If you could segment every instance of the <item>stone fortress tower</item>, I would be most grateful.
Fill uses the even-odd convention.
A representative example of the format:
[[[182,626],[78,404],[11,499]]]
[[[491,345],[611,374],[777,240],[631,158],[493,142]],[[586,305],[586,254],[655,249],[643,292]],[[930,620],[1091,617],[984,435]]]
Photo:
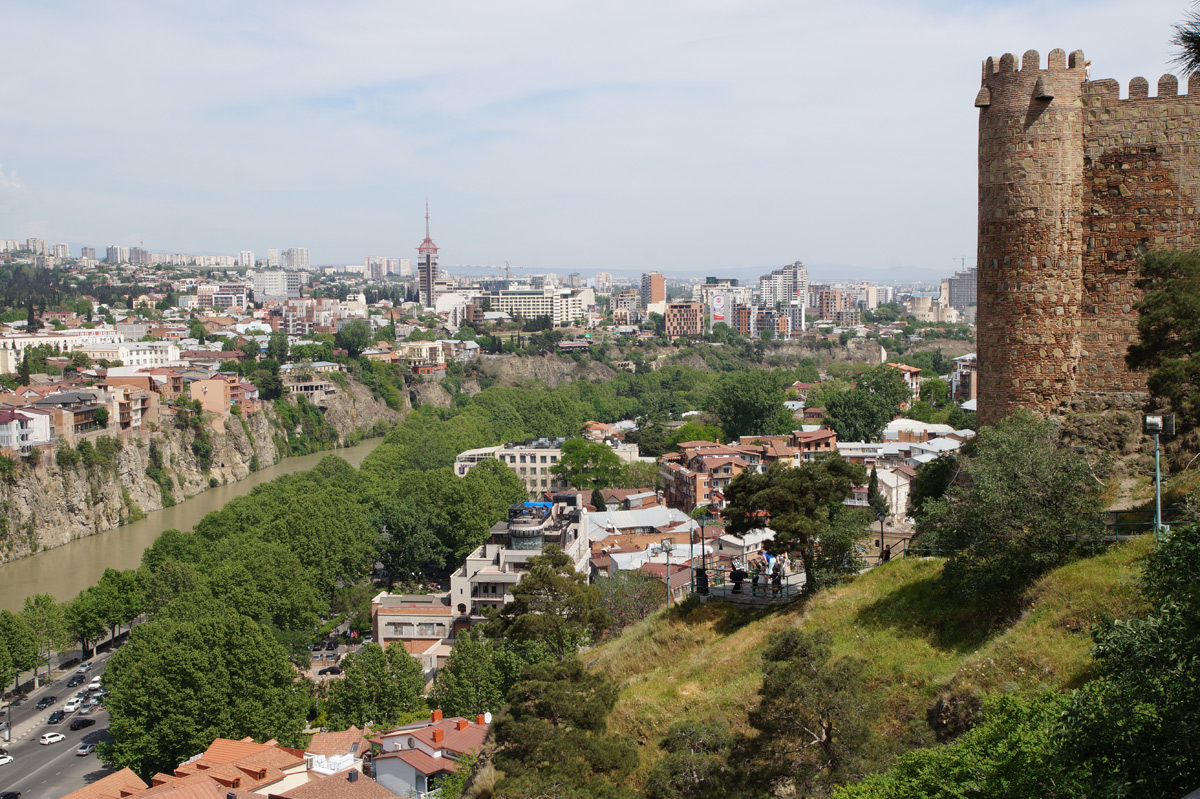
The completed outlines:
[[[1139,408],[1146,401],[1145,375],[1128,371],[1123,358],[1129,344],[1136,339],[1135,282],[1138,256],[1149,249],[1193,249],[1200,245],[1196,206],[1200,193],[1200,79],[1192,78],[1186,95],[1179,95],[1177,78],[1164,74],[1152,98],[1145,78],[1130,80],[1127,100],[1120,98],[1120,85],[1114,80],[1085,81],[1085,55],[1054,49],[1043,69],[1038,51],[1026,51],[1019,64],[1012,54],[986,59],[975,105],[979,108],[978,313],[979,421],[993,422],[1020,406],[1046,413],[1068,407],[1092,411]]]

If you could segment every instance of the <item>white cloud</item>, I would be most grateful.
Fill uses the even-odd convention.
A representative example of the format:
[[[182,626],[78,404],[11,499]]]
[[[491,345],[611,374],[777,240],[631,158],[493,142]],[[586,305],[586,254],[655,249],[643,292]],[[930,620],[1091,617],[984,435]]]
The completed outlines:
[[[0,104],[11,110],[0,145],[32,188],[0,212],[0,237],[29,219],[49,219],[76,242],[104,245],[131,230],[145,231],[147,247],[194,251],[309,246],[318,263],[354,262],[367,253],[408,257],[423,235],[422,202],[431,199],[434,231],[446,264],[512,261],[544,270],[660,267],[753,277],[760,268],[796,260],[878,266],[894,263],[950,267],[975,248],[975,95],[982,59],[1008,51],[1086,48],[1098,78],[1165,72],[1171,23],[1182,14],[1176,2],[1144,0],[1132,16],[1126,1],[964,4],[910,0],[848,4],[758,0],[571,3],[547,0],[463,1],[452,4],[392,2],[216,4],[25,4],[6,11],[6,22],[24,35],[10,38],[0,56]]]
[[[14,172],[10,171],[6,173],[3,167],[3,163],[0,163],[0,191],[16,192],[24,189],[23,185]]]

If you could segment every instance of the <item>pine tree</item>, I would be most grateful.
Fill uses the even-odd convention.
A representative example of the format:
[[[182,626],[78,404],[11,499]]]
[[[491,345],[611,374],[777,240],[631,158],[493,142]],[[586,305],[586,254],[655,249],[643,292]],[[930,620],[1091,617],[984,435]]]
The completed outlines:
[[[595,488],[592,492],[590,502],[597,512],[607,512],[607,506],[599,488]]]

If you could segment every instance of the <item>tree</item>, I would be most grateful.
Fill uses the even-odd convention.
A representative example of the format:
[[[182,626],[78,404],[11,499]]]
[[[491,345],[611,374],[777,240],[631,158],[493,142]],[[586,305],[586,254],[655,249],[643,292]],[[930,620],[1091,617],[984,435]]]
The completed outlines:
[[[39,594],[26,597],[21,615],[33,634],[38,653],[38,662],[47,665],[47,678],[50,673],[50,657],[52,653],[68,645],[71,641],[71,633],[67,625],[63,609],[50,594]],[[37,675],[35,670],[35,686],[37,683]]]
[[[1048,691],[1029,698],[1006,693],[986,698],[975,726],[949,744],[909,751],[889,770],[868,776],[858,784],[838,789],[837,799],[958,799],[965,796],[993,799],[1013,797],[1040,797],[1044,799],[1068,799],[1098,796],[1086,761],[1064,762],[1058,755],[1054,729],[1070,703],[1069,693]]]
[[[667,440],[668,447],[676,450],[681,443],[693,441],[710,441],[717,442],[721,441],[724,434],[721,428],[712,425],[704,424],[694,421],[688,421],[672,434]]]
[[[424,711],[425,703],[421,696],[425,681],[420,665],[401,644],[394,644],[385,650],[377,643],[371,642],[364,645],[361,652],[347,654],[341,664],[344,671],[342,679],[333,681],[329,685],[326,709],[329,726],[335,729],[346,729],[351,726],[391,726],[398,722],[411,720],[416,713]]]
[[[266,357],[280,364],[287,362],[288,350],[288,334],[282,330],[272,332],[268,339]]]
[[[574,654],[563,661],[529,666],[523,677],[508,693],[509,709],[496,723],[496,765],[505,775],[496,783],[496,795],[510,797],[550,796],[611,799],[632,799],[635,794],[621,783],[638,762],[637,746],[627,737],[607,733],[606,721],[619,693],[614,681],[602,673],[589,671]]]
[[[109,567],[103,574],[95,587],[103,618],[111,629],[112,637],[116,637],[119,627],[131,625],[141,612],[141,593],[137,578],[137,571],[130,569],[119,571]]]
[[[660,746],[665,754],[655,765],[647,781],[647,796],[651,799],[720,799],[740,792],[729,763],[734,740],[724,723],[683,720],[671,725]]]
[[[871,469],[868,485],[868,503],[871,509],[877,516],[881,514],[887,515],[889,511],[889,506],[887,498],[883,495],[879,488],[878,476],[876,467],[873,465]]]
[[[943,453],[935,459],[917,467],[916,474],[910,485],[909,501],[912,509],[911,516],[918,519],[925,514],[924,506],[927,501],[940,499],[953,483],[958,470],[958,462],[955,456]]]
[[[661,580],[641,570],[620,570],[608,578],[595,580],[592,585],[599,590],[601,606],[613,619],[609,632],[614,634],[631,624],[648,616],[664,605],[666,601],[666,586]]]
[[[1177,50],[1173,63],[1177,65],[1185,76],[1191,76],[1200,72],[1200,11],[1193,10],[1187,14],[1184,21],[1173,26],[1174,32],[1170,42]]]
[[[6,685],[11,681],[18,680],[21,673],[36,668],[40,661],[37,640],[34,632],[22,616],[6,610],[0,610],[0,645],[5,651],[7,668],[0,674],[0,686]]]
[[[720,420],[727,439],[731,441],[743,435],[775,435],[790,432],[794,426],[793,414],[784,405],[786,398],[780,374],[764,370],[748,370],[723,374],[714,388],[710,402],[711,408]]]
[[[591,494],[590,503],[597,512],[607,512],[607,507],[602,493],[599,488],[594,488]]]
[[[205,344],[208,337],[208,331],[200,320],[196,318],[192,318],[189,322],[189,337],[196,339],[200,345]]]
[[[254,363],[258,358],[262,351],[260,346],[256,341],[248,339],[238,345],[237,349],[242,352],[247,363]]]
[[[206,591],[207,581],[194,564],[170,559],[166,559],[152,568],[142,567],[138,572],[138,579],[141,607],[148,617],[153,617],[178,597],[198,591]]]
[[[1057,425],[1023,410],[978,433],[972,454],[959,457],[958,479],[943,498],[923,502],[924,515],[918,525],[919,544],[952,552],[942,577],[964,596],[982,598],[998,610],[1011,610],[1023,590],[1036,579],[1078,553],[1093,551],[1103,534],[1101,489],[1086,463],[1061,444]]]
[[[775,461],[762,474],[746,470],[731,481],[727,491],[725,515],[728,531],[737,535],[768,526],[775,532],[775,538],[766,545],[772,553],[792,552],[799,555],[806,577],[805,590],[811,592],[837,575],[856,571],[857,563],[852,542],[844,532],[835,534],[846,527],[835,522],[843,518],[843,500],[867,479],[865,469],[834,455],[793,467]],[[865,527],[859,531],[859,538],[865,533]]]
[[[346,351],[352,357],[358,357],[361,352],[372,345],[372,337],[370,325],[365,320],[357,319],[348,323],[339,330],[335,337],[335,346]]]
[[[864,721],[866,706],[862,685],[866,676],[865,662],[849,657],[833,658],[829,633],[810,633],[794,627],[774,636],[763,656],[763,680],[758,707],[750,712],[749,723],[758,733],[751,768],[754,780],[770,783],[785,791],[790,783],[798,795],[809,796],[854,776],[861,776],[865,765],[858,757],[859,748],[870,734]]]
[[[235,544],[208,573],[208,587],[215,598],[265,625],[272,625],[284,631],[311,630],[328,605],[312,584],[312,575],[302,565],[297,555],[281,543],[246,540]]]
[[[901,405],[912,396],[899,369],[885,364],[868,370],[859,376],[852,390],[826,396],[824,407],[827,416],[838,435],[839,440],[856,441],[875,441],[882,437],[883,429],[899,412]]]
[[[466,631],[458,635],[446,664],[439,668],[429,700],[431,705],[442,709],[446,714],[473,718],[481,714],[499,710],[504,702],[503,679],[495,661],[495,649],[492,642],[477,632]]]
[[[1200,294],[1200,251],[1152,251],[1144,255],[1139,265],[1139,275],[1133,285],[1143,294],[1134,306],[1138,313],[1138,341],[1129,346],[1126,359],[1130,369],[1148,371],[1147,387],[1154,397],[1166,403],[1175,414],[1180,428],[1189,429],[1200,426],[1200,311],[1194,299]]]
[[[311,685],[299,680],[284,648],[258,623],[219,602],[193,594],[179,599],[150,621],[133,628],[127,643],[109,661],[104,676],[112,740],[101,744],[100,753],[107,766],[128,767],[143,776],[172,769],[219,737],[239,739],[249,736],[259,740],[274,738],[286,746],[300,746]]]
[[[101,429],[108,427],[109,417],[109,413],[107,409],[103,407],[97,407],[94,413],[94,419]]]
[[[1094,775],[1091,796],[1143,798],[1182,795],[1200,783],[1200,684],[1197,680],[1197,665],[1200,661],[1200,523],[1195,521],[1173,528],[1148,555],[1139,590],[1153,610],[1144,618],[1106,622],[1096,630],[1094,655],[1100,676],[1074,692],[1060,731],[1062,763],[1086,762]]]
[[[512,588],[513,601],[504,605],[489,622],[486,629],[492,638],[542,642],[550,648],[557,660],[561,661],[588,641],[596,639],[612,620],[600,605],[600,592],[588,583],[586,576],[576,571],[571,560],[557,545],[548,544],[542,553],[530,559],[529,568],[523,579]]]
[[[100,597],[93,586],[80,592],[75,599],[64,605],[64,618],[68,629],[80,646],[82,659],[86,657],[91,643],[99,639],[106,630],[106,621]]]
[[[563,478],[576,489],[589,490],[613,487],[620,480],[622,467],[620,460],[611,448],[602,443],[589,441],[585,439],[572,439],[564,442],[559,463],[551,467],[551,472]]]

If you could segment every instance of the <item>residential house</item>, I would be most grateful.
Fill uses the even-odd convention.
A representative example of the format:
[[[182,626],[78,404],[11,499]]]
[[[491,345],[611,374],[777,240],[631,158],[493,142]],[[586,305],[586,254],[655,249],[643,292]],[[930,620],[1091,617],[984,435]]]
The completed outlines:
[[[433,710],[429,721],[406,725],[382,734],[371,740],[383,750],[373,758],[372,765],[375,779],[379,784],[399,796],[423,799],[437,796],[438,779],[459,770],[462,757],[481,750],[490,730],[491,720],[490,714],[481,715],[472,720],[459,717],[443,718],[441,710]]]
[[[909,407],[909,404],[917,402],[920,398],[920,368],[901,363],[889,362],[887,365],[897,369],[901,372],[906,386],[909,390],[911,395],[909,402],[901,404],[903,408]]]

